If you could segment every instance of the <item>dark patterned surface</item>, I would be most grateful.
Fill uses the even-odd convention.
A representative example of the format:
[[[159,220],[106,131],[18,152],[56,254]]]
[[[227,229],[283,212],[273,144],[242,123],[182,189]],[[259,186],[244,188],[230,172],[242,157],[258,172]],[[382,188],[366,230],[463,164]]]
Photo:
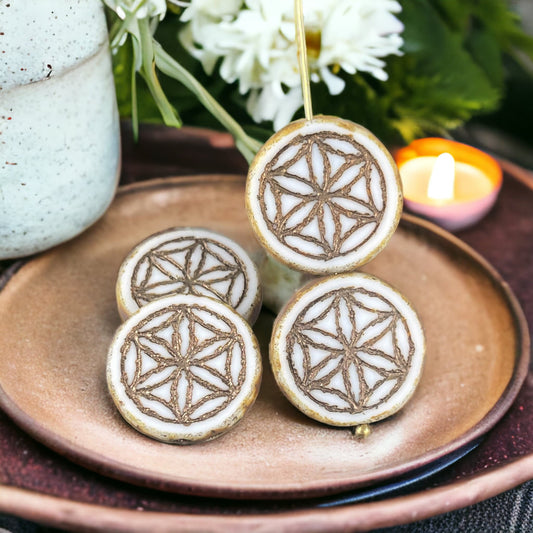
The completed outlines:
[[[208,511],[224,514],[309,507],[317,502],[282,502],[270,504],[234,502],[177,496],[137,487],[103,477],[77,466],[31,439],[0,412],[0,483],[79,501],[117,507],[199,513]],[[528,186],[507,174],[498,203],[488,217],[473,228],[457,234],[491,262],[509,283],[522,305],[529,324],[533,323],[533,183]],[[159,176],[209,172],[244,172],[246,164],[227,144],[227,137],[211,138],[200,133],[187,136],[181,131],[166,135],[158,129],[141,135],[141,144],[134,148],[126,140],[123,182]],[[408,490],[413,492],[449,483],[508,463],[514,459],[533,453],[533,375],[531,371],[513,407],[475,451],[466,456],[453,466]],[[403,532],[500,531],[533,531],[532,505],[533,481],[522,486],[472,507],[409,525],[386,530]],[[0,527],[13,531],[38,531],[34,525],[0,515]],[[6,269],[10,262],[2,262],[0,268]],[[219,146],[213,150],[213,143]]]

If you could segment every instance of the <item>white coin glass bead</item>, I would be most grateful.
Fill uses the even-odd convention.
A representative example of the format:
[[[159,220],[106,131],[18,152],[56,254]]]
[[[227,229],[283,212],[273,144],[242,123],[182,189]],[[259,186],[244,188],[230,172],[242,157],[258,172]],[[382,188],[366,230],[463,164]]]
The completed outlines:
[[[275,377],[282,391],[295,406],[311,418],[336,426],[351,426],[374,422],[389,416],[399,410],[412,395],[421,375],[425,351],[425,342],[422,327],[414,310],[400,293],[377,278],[359,273],[326,277],[303,288],[293,296],[275,322],[270,349],[270,359]]]
[[[112,397],[123,418],[140,432],[161,441],[182,444],[188,444],[217,437],[237,423],[256,399],[261,379],[261,359],[258,344],[247,322],[230,307],[214,299],[189,295],[177,295],[152,302],[141,309],[119,327],[110,347],[107,365],[107,382]]]
[[[258,153],[249,169],[246,192],[247,211],[253,228],[263,246],[278,260],[294,269],[317,274],[336,273],[350,270],[371,260],[386,244],[397,227],[402,208],[401,184],[396,166],[389,152],[373,134],[361,126],[335,117],[317,116],[310,121],[304,120],[293,122],[270,138]]]
[[[257,270],[252,260],[240,246],[229,238],[208,230],[197,228],[172,228],[151,236],[135,247],[120,267],[116,288],[118,309],[122,317],[126,318],[151,301],[174,294],[193,294],[215,298],[225,302],[250,322],[254,322],[260,310],[261,302],[261,289]]]

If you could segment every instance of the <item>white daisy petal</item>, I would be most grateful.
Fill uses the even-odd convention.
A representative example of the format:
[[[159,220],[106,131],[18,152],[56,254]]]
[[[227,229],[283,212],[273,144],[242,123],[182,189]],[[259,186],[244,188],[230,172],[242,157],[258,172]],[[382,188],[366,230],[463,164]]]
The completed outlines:
[[[322,79],[326,84],[331,95],[335,95],[339,94],[344,90],[345,84],[344,80],[336,76],[326,67],[322,67],[319,72]]]

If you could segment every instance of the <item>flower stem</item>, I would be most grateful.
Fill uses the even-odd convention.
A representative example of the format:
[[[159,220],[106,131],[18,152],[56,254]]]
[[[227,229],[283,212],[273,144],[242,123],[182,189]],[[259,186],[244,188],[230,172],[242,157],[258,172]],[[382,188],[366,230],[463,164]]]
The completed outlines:
[[[142,63],[141,73],[160,111],[165,124],[169,126],[180,128],[182,124],[180,117],[168,100],[160,84],[155,71],[154,44],[153,38],[150,30],[148,18],[138,20],[139,27]]]
[[[259,141],[249,136],[235,120],[213,97],[201,84],[196,78],[173,58],[154,40],[153,45],[155,64],[164,74],[180,82],[192,92],[198,99],[203,106],[233,135],[237,147],[249,164],[262,145]]]
[[[137,86],[136,77],[137,73],[136,69],[137,59],[137,55],[140,53],[138,49],[138,41],[133,37],[131,38],[132,46],[133,58],[131,68],[130,78],[131,88],[131,105],[132,109],[131,112],[133,137],[136,142],[138,140],[139,124],[138,109]]]

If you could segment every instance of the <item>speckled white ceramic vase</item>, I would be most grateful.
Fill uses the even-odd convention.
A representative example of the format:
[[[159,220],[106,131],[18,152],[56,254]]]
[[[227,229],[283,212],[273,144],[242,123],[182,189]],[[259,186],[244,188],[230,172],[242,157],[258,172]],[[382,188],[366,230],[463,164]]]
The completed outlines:
[[[119,124],[105,18],[101,0],[0,0],[0,259],[20,257],[44,250],[73,237],[95,222],[105,211],[114,196],[120,169],[120,147]]]

